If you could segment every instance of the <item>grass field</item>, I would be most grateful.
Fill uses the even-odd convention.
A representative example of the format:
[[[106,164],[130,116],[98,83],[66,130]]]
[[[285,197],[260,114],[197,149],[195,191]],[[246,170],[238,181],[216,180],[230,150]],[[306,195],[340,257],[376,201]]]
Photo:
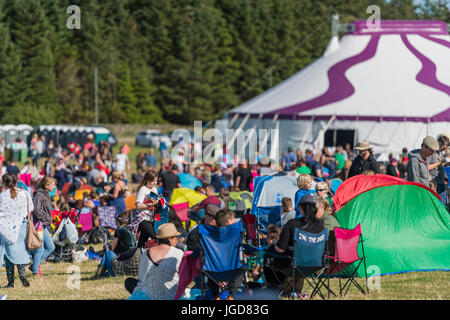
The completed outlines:
[[[44,277],[29,277],[30,287],[24,288],[16,275],[15,289],[0,289],[0,295],[7,294],[9,300],[120,300],[127,299],[129,295],[123,285],[126,277],[116,277],[93,281],[89,279],[96,271],[98,262],[89,261],[78,264],[64,263],[46,263],[41,266]],[[450,299],[450,272],[413,272],[380,277],[380,290],[371,290],[369,294],[363,295],[353,287],[346,297],[331,297],[331,299],[344,299],[357,300],[361,299],[378,300],[412,300],[421,299],[444,300]],[[129,157],[131,164],[131,173],[136,171],[135,159],[139,152],[148,152],[148,148],[134,146],[134,137],[128,136],[119,137],[119,144],[112,149],[115,155],[120,146],[126,143],[131,147]],[[0,287],[5,286],[7,282],[5,270],[3,266],[0,270]],[[331,280],[331,287],[336,293],[338,286],[338,280]],[[74,270],[79,270],[79,275],[75,274]],[[130,185],[131,192],[135,185]],[[100,247],[93,246],[99,251]],[[31,274],[27,268],[27,275]],[[18,164],[21,168],[24,164]],[[359,282],[364,283],[360,278]],[[79,282],[77,287],[77,278]]]
[[[7,294],[9,300],[121,300],[126,299],[130,296],[124,287],[125,276],[121,277],[107,278],[99,280],[89,280],[97,268],[97,262],[89,261],[77,264],[67,263],[46,263],[40,267],[44,275],[40,277],[29,277],[31,286],[25,289],[16,275],[15,289],[0,289],[0,295]],[[380,290],[371,290],[369,294],[363,295],[353,287],[346,297],[331,297],[331,299],[361,300],[365,299],[374,300],[415,300],[419,299],[444,300],[450,299],[450,272],[414,272],[380,277]],[[0,287],[7,284],[4,266],[0,271]],[[337,290],[337,279],[330,282],[333,290]],[[73,272],[79,269],[79,276]],[[27,270],[27,276],[31,272]],[[76,285],[79,278],[79,286]],[[363,284],[362,279],[358,281]]]

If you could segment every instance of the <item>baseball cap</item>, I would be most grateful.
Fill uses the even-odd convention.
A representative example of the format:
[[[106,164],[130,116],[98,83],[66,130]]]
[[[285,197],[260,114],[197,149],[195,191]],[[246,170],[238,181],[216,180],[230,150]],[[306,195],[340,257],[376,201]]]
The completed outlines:
[[[306,203],[315,203],[316,201],[316,197],[312,194],[307,194],[305,195],[301,198],[299,203],[301,204]]]
[[[211,216],[215,217],[218,211],[220,211],[219,207],[216,207],[218,206],[212,204],[208,204],[205,208],[205,213]]]
[[[430,149],[434,151],[438,151],[439,149],[439,144],[436,139],[430,136],[426,136],[423,140],[422,144],[426,146]]]

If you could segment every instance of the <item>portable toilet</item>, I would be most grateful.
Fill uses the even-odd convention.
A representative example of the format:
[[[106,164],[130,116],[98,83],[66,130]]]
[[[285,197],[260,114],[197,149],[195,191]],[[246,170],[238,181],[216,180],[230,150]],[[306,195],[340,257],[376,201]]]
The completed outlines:
[[[30,136],[33,131],[33,127],[29,126],[31,125],[23,124],[21,124],[16,126],[17,132],[18,130],[18,135],[23,141],[27,141],[29,136]]]
[[[8,144],[12,144],[15,141],[18,136],[18,131],[16,125],[13,125],[9,124],[3,126],[4,135],[6,142],[7,146]]]
[[[76,127],[74,127],[70,126],[72,127],[67,127],[67,130],[64,135],[66,139],[66,143],[65,147],[67,147],[67,145],[75,141],[74,138]]]
[[[44,136],[45,138],[46,145],[47,144],[48,144],[50,136],[50,127],[46,125],[45,126],[41,126],[40,129],[40,136]]]
[[[68,135],[67,134],[69,130],[69,127],[67,126],[61,126],[59,132],[59,142],[63,148],[66,148],[69,143],[68,139]]]
[[[110,132],[107,128],[101,127],[96,127],[92,130],[94,131],[95,141],[97,145],[100,141],[107,141],[109,140]]]
[[[76,143],[81,145],[82,135],[83,128],[81,127],[75,127],[75,130],[73,132],[73,139]]]

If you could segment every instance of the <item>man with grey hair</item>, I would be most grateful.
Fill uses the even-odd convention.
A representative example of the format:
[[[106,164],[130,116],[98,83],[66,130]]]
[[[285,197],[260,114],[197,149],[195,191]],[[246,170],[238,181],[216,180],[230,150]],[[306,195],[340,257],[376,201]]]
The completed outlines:
[[[430,178],[429,165],[427,161],[435,152],[439,150],[439,144],[436,139],[430,136],[426,136],[423,140],[421,147],[421,149],[417,149],[412,151],[408,154],[407,175],[408,181],[417,182],[422,184],[430,188]]]
[[[427,159],[428,164],[428,168],[430,172],[431,180],[435,182],[437,186],[437,193],[440,194],[446,190],[445,181],[445,176],[446,176],[445,172],[444,167],[449,165],[450,163],[447,163],[445,156],[445,150],[448,148],[450,140],[448,136],[444,135],[438,135],[437,141],[439,144],[439,150],[434,153],[431,157]]]

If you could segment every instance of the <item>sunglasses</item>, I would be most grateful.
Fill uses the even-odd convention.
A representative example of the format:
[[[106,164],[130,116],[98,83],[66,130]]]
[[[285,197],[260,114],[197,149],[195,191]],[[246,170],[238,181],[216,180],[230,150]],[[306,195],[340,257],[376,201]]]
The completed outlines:
[[[318,189],[317,192],[326,191],[328,189]]]

